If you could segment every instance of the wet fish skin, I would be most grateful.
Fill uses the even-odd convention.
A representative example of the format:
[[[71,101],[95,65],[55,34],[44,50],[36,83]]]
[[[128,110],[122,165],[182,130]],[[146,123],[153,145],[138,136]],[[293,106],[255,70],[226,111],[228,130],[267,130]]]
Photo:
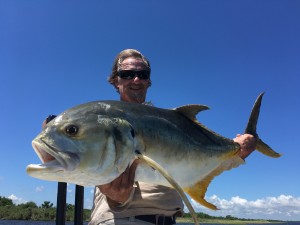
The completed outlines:
[[[92,186],[104,184],[110,182],[119,176],[136,158],[136,151],[151,158],[163,167],[191,197],[200,203],[212,209],[217,208],[204,200],[206,189],[213,178],[229,168],[225,164],[235,163],[239,164],[241,160],[237,154],[240,149],[239,145],[232,140],[221,136],[207,128],[196,120],[196,114],[209,108],[203,105],[187,105],[171,110],[163,109],[139,104],[116,101],[97,101],[76,106],[64,112],[48,123],[46,127],[33,141],[33,147],[43,164],[39,165],[29,165],[26,170],[29,175],[40,179],[73,183],[85,186]],[[266,148],[265,144],[261,141],[256,133],[256,127],[262,95],[260,95],[253,109],[246,131],[255,135],[259,151],[272,157],[281,156],[270,148]],[[161,174],[144,164],[139,164],[136,173],[136,180],[170,186]]]

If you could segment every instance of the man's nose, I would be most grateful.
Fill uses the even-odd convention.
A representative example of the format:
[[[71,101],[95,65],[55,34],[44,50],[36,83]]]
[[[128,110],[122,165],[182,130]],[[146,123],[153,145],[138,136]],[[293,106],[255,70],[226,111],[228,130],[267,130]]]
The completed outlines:
[[[139,82],[143,80],[141,79],[137,76],[137,75],[136,73],[134,79],[133,77],[134,82]]]

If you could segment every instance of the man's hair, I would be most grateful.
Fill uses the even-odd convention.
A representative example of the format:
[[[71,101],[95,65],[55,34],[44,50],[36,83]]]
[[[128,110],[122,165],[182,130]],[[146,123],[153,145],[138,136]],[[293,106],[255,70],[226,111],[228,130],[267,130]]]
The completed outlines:
[[[115,84],[117,77],[118,73],[118,69],[122,62],[127,58],[132,57],[137,58],[141,58],[147,67],[147,68],[151,73],[151,69],[149,60],[145,57],[138,51],[134,49],[126,49],[122,51],[116,56],[116,57],[113,63],[112,71],[108,78],[108,82],[114,86],[117,90],[117,88]],[[151,79],[149,85],[150,88],[151,84]]]

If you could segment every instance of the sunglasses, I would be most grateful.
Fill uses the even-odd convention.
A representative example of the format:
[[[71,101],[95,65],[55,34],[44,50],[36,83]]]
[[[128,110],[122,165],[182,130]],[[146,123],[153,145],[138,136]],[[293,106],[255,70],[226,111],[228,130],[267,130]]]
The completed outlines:
[[[148,70],[142,70],[138,71],[132,70],[120,70],[122,71],[118,71],[118,76],[123,79],[130,80],[136,77],[137,77],[142,80],[146,80],[150,78],[150,71]]]

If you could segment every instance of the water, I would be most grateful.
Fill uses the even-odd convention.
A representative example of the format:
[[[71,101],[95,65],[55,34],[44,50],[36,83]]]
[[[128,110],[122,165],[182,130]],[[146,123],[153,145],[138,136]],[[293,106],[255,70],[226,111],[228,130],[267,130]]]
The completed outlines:
[[[55,221],[34,221],[18,220],[0,220],[0,225],[54,225],[56,224]],[[75,223],[73,222],[67,222],[64,224],[68,225],[72,225]],[[86,225],[89,223],[84,223],[84,225]]]
[[[55,225],[55,221],[34,221],[16,220],[0,220],[0,225]],[[300,225],[300,222],[285,222],[283,223],[274,223],[254,224],[248,223],[243,225]],[[193,225],[195,224],[189,223],[177,223],[177,225]],[[220,224],[202,223],[199,224],[208,225],[220,225]],[[68,225],[72,225],[75,223],[73,222],[67,222],[64,224]],[[86,225],[89,223],[85,222],[84,225]],[[227,224],[225,225],[229,225],[231,224]]]

